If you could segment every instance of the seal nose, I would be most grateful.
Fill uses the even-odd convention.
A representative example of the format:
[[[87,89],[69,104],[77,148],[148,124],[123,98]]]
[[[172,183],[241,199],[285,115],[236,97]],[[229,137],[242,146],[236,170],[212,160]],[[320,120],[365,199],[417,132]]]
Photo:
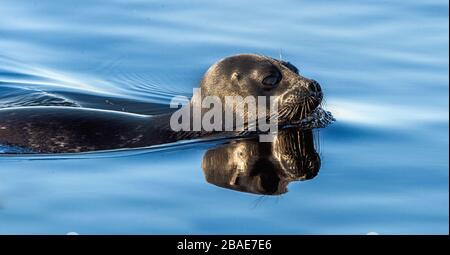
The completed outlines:
[[[317,81],[313,80],[311,80],[308,84],[307,86],[309,91],[313,93],[321,93],[322,91],[320,85]]]
[[[318,107],[322,101],[323,97],[323,93],[320,85],[317,81],[313,80],[310,80],[307,84],[307,88],[310,94],[311,98],[313,98],[314,106],[314,108]]]

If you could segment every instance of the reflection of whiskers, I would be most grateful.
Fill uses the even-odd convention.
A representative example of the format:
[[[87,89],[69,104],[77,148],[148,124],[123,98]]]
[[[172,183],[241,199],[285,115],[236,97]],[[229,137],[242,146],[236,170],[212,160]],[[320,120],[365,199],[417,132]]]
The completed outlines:
[[[315,129],[313,130],[314,134],[313,136],[314,140],[314,147],[321,158],[323,159],[322,156],[322,151],[321,147],[322,141],[320,134],[320,130],[319,129]]]
[[[267,200],[267,196],[263,194],[263,195],[260,196],[256,198],[254,202],[253,201],[253,205],[252,209],[256,209],[266,198]]]
[[[262,195],[256,198],[253,202],[253,204],[252,209],[256,209],[258,207],[265,201],[270,198],[268,195],[262,194]],[[276,194],[275,200],[274,200],[277,204],[284,198],[283,194]]]

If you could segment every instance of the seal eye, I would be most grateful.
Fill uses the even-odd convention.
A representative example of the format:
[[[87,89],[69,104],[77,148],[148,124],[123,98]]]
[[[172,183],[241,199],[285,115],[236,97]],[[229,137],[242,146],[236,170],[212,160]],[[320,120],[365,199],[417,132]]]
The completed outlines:
[[[262,80],[262,84],[269,88],[269,89],[274,87],[279,83],[281,79],[281,75],[277,73],[274,73],[267,76]]]

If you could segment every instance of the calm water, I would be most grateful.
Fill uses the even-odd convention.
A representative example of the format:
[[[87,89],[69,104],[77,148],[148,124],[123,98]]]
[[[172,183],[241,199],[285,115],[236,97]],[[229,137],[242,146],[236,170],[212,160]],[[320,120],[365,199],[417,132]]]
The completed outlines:
[[[258,53],[288,60],[298,66],[302,75],[319,80],[325,92],[327,110],[332,111],[338,122],[316,132],[322,164],[319,174],[313,180],[290,183],[288,193],[278,196],[260,196],[217,187],[206,182],[201,167],[202,158],[206,151],[217,146],[216,142],[186,144],[176,147],[78,155],[67,157],[40,157],[0,156],[0,233],[40,233],[63,234],[73,231],[81,234],[102,233],[182,234],[225,233],[362,234],[374,231],[383,234],[448,234],[449,228],[449,97],[449,9],[447,1],[282,1],[227,1],[219,4],[212,1],[18,1],[0,0],[0,107],[32,105],[69,105],[153,114],[166,111],[166,104],[173,95],[189,95],[206,69],[219,58],[238,53]],[[15,149],[0,147],[0,151]]]

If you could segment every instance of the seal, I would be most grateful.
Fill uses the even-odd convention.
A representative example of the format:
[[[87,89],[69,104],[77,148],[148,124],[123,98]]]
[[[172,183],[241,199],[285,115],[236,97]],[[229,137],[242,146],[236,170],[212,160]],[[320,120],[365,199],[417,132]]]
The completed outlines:
[[[230,132],[182,131],[175,131],[170,128],[170,114],[151,116],[112,111],[82,108],[48,106],[42,107],[34,106],[0,109],[0,144],[26,148],[36,153],[75,153],[80,152],[143,147],[199,137],[229,135]],[[214,96],[223,100],[227,96],[271,96],[277,99],[280,125],[289,124],[303,118],[313,111],[321,102],[323,95],[320,85],[316,81],[304,77],[300,75],[297,68],[290,63],[265,56],[252,54],[241,54],[225,58],[212,65],[207,71],[200,82],[201,99],[208,96]],[[236,109],[234,114],[248,117],[248,111]],[[199,99],[194,96],[187,106],[200,104]],[[201,115],[206,114],[202,107]],[[268,109],[266,118],[270,118]]]

